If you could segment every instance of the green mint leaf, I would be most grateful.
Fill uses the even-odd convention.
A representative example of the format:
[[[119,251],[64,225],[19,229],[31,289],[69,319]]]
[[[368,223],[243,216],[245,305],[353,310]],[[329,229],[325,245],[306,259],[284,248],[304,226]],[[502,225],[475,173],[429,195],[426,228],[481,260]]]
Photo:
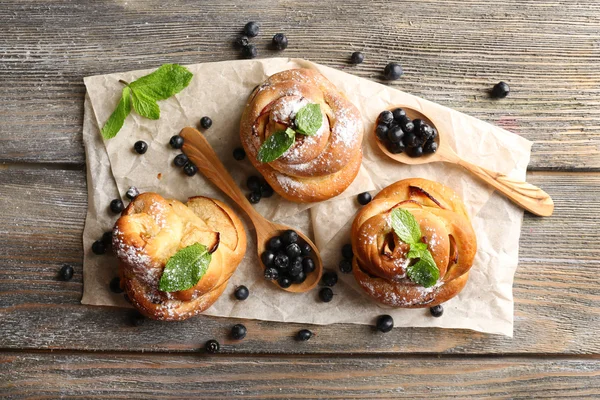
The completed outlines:
[[[322,124],[322,120],[323,118],[320,106],[319,104],[307,104],[298,111],[295,117],[295,124],[298,132],[302,134],[310,136],[315,135],[320,128]]]
[[[163,273],[159,282],[159,288],[161,291],[170,292],[185,290],[190,288],[196,285],[206,272],[211,261],[212,257],[205,246],[199,243],[196,243],[180,250],[170,258],[165,266]]]
[[[435,285],[439,278],[440,274],[439,270],[436,265],[433,259],[422,258],[407,269],[407,274],[410,280],[426,288],[430,287]]]
[[[295,131],[287,127],[286,131],[277,131],[266,139],[261,146],[258,152],[257,159],[262,163],[266,163],[274,161],[286,152],[293,144],[295,140]]]
[[[105,139],[109,139],[115,137],[122,127],[126,118],[129,114],[131,110],[132,105],[131,98],[131,89],[128,87],[124,87],[122,90],[122,95],[120,100],[116,108],[106,122],[104,126],[101,131],[102,137]]]
[[[421,238],[422,236],[419,225],[413,215],[409,211],[399,208],[395,208],[391,214],[391,219],[392,227],[398,237],[404,242],[411,245],[421,242]]]
[[[421,258],[424,253],[430,253],[427,249],[427,244],[423,243],[415,243],[417,244],[412,244],[411,243],[409,252],[407,254],[407,258]]]
[[[142,92],[150,98],[157,100],[164,100],[179,92],[188,86],[193,76],[194,75],[185,68],[177,64],[165,64],[152,73],[138,79],[129,85],[135,92],[140,93]]]
[[[149,119],[156,120],[160,118],[160,109],[158,105],[155,100],[142,91],[132,89],[133,108],[139,115]]]

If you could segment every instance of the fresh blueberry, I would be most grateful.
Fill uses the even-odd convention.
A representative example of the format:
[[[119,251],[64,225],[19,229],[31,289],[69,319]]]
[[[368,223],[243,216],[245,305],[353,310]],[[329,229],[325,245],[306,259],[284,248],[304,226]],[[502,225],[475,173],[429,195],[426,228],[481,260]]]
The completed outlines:
[[[110,203],[110,210],[114,213],[120,213],[123,211],[124,207],[122,200],[118,199],[113,199]]]
[[[275,257],[274,262],[275,267],[282,269],[284,269],[288,268],[289,264],[289,258],[287,255],[282,253],[278,253]]]
[[[280,236],[275,236],[268,240],[267,247],[269,250],[276,251],[282,247],[283,245],[283,243]]]
[[[287,257],[293,258],[299,256],[301,253],[301,249],[298,243],[293,243],[287,246],[286,247],[286,254],[289,256]]]
[[[423,147],[423,152],[429,154],[434,153],[437,151],[438,147],[438,144],[433,140],[431,139],[427,141]]]
[[[118,294],[123,293],[124,290],[121,287],[120,283],[121,281],[119,277],[114,277],[110,282],[109,286],[111,291]]]
[[[137,141],[134,145],[134,150],[139,154],[143,154],[147,152],[148,146],[146,142],[142,141]]]
[[[387,125],[383,124],[378,124],[376,128],[376,135],[379,140],[386,140],[387,138],[387,134],[389,129]]]
[[[64,281],[68,281],[72,279],[74,272],[74,270],[72,266],[66,264],[61,267],[59,274],[60,279]]]
[[[403,140],[402,139],[404,135],[404,133],[402,129],[399,125],[394,125],[388,130],[387,135],[387,137],[391,143],[398,143]]]
[[[347,260],[352,260],[353,256],[353,252],[352,245],[348,243],[349,244],[344,244],[341,251],[343,258]]]
[[[179,135],[175,135],[171,137],[169,143],[172,148],[177,149],[181,149],[184,143],[184,139]]]
[[[274,264],[275,255],[272,251],[268,250],[264,251],[261,255],[261,260],[262,262],[265,267],[270,267]]]
[[[98,255],[105,254],[106,250],[106,246],[105,245],[101,240],[96,240],[92,245],[92,250],[94,254]]]
[[[279,280],[278,278],[278,283],[281,288],[289,288],[292,284],[293,283],[291,278],[287,276],[280,276]]]
[[[333,298],[333,292],[331,288],[327,287],[323,288],[319,291],[319,298],[324,302],[330,302]]]
[[[394,119],[397,122],[401,122],[404,116],[405,118],[406,116],[406,112],[401,108],[397,108],[392,111],[392,112]]]
[[[183,153],[178,155],[174,158],[174,165],[178,167],[182,167],[186,165],[187,164],[189,160],[187,156]]]
[[[363,62],[364,61],[364,57],[363,53],[359,52],[353,52],[351,56],[351,63],[354,64],[359,64]]]
[[[249,39],[247,36],[243,35],[240,35],[234,42],[235,46],[239,48],[243,48],[249,45]]]
[[[393,115],[391,111],[386,110],[382,112],[381,112],[378,117],[378,122],[381,124],[387,125],[389,126],[393,121],[394,120]]]
[[[218,353],[220,349],[220,345],[218,341],[213,339],[211,339],[205,343],[205,351],[210,354],[214,354]]]
[[[296,243],[298,240],[298,235],[296,231],[292,230],[287,230],[282,234],[283,243],[286,244]]]
[[[311,331],[307,329],[302,329],[304,330],[300,330],[296,335],[296,339],[299,341],[308,341],[313,335]]]
[[[260,192],[260,188],[261,182],[259,177],[257,176],[250,176],[247,180],[246,184],[248,189],[251,191],[256,192]]]
[[[277,280],[279,277],[279,273],[277,269],[273,267],[265,269],[264,274],[264,278],[268,280]]]
[[[433,127],[432,128],[432,134],[430,138],[430,140],[436,139],[438,135],[438,131]]]
[[[403,140],[404,145],[409,148],[413,148],[418,146],[422,144],[422,143],[421,139],[413,132],[412,132],[405,134]]]
[[[197,173],[197,169],[196,165],[190,162],[186,163],[183,169],[184,173],[188,176],[193,176]]]
[[[403,74],[403,72],[402,68],[399,64],[395,63],[388,63],[384,69],[384,75],[385,79],[390,80],[396,80],[400,78]]]
[[[246,327],[242,324],[237,324],[232,327],[231,332],[231,337],[235,340],[241,340],[245,338],[247,333],[247,331]]]
[[[309,257],[305,257],[302,262],[303,270],[306,274],[308,274],[314,271],[316,267],[314,261]]]
[[[431,126],[425,123],[422,123],[420,129],[420,134],[425,141],[431,139],[433,136],[433,130]]]
[[[242,49],[242,55],[246,58],[256,58],[258,54],[258,52],[255,45],[251,44]]]
[[[444,310],[442,305],[437,305],[430,308],[430,312],[433,317],[441,317],[443,314]]]
[[[288,44],[288,40],[286,36],[282,33],[278,33],[273,36],[272,41],[273,47],[277,50],[284,50],[287,48]]]
[[[252,192],[248,195],[248,199],[251,204],[256,204],[260,202],[262,196],[261,196],[260,192]]]
[[[393,318],[389,315],[382,315],[378,317],[376,325],[377,330],[381,332],[386,333],[391,331],[394,325],[394,323]]]
[[[244,159],[246,155],[245,150],[242,148],[236,148],[235,150],[234,148],[233,155],[234,159],[240,161]]]
[[[405,134],[409,133],[414,131],[414,122],[409,119],[409,118],[405,116],[400,119],[399,124]]]
[[[292,264],[290,264],[289,274],[292,278],[296,277],[302,273],[303,274],[304,274],[302,262],[298,263],[294,261]]]
[[[352,271],[352,262],[348,260],[344,259],[339,264],[339,270],[343,273],[351,273]]]
[[[205,129],[209,129],[212,125],[212,120],[210,117],[206,116],[205,116],[200,119],[200,123],[201,127]]]
[[[132,200],[136,198],[140,193],[138,189],[136,187],[132,186],[128,188],[128,189],[126,192],[126,197],[130,200]]]
[[[405,143],[399,142],[401,143],[390,143],[386,146],[389,151],[393,154],[398,154],[403,152],[406,148],[404,144]]]
[[[234,295],[236,299],[242,301],[247,299],[249,295],[249,290],[245,285],[241,285],[235,288]]]
[[[135,327],[139,327],[143,325],[146,321],[146,317],[136,310],[131,313],[130,317],[130,321],[131,325]]]
[[[312,252],[312,247],[307,243],[303,243],[301,244],[300,245],[301,253],[303,256],[307,256],[311,254]]]
[[[407,152],[408,155],[413,158],[417,158],[422,156],[423,154],[423,147],[419,146],[411,148],[409,148]]]
[[[322,284],[329,287],[334,287],[338,280],[338,277],[336,273],[332,271],[328,271],[323,274],[323,275],[321,280]]]
[[[256,37],[259,33],[259,26],[257,22],[251,21],[246,24],[244,28],[244,33],[249,37]]]
[[[264,182],[262,182],[260,186],[260,191],[262,195],[262,197],[266,198],[273,197],[271,196],[275,193],[274,192],[272,188],[268,183]]]
[[[113,234],[112,231],[107,231],[103,233],[101,240],[105,247],[108,247],[112,245]]]
[[[509,85],[505,82],[501,81],[495,85],[494,86],[491,93],[493,98],[504,98],[509,94],[510,90]]]
[[[368,204],[372,199],[372,197],[370,193],[368,192],[362,192],[364,193],[360,193],[357,197],[359,204],[364,205]]]
[[[306,279],[307,276],[301,269],[300,272],[296,275],[291,278],[294,283],[299,284],[303,283]]]

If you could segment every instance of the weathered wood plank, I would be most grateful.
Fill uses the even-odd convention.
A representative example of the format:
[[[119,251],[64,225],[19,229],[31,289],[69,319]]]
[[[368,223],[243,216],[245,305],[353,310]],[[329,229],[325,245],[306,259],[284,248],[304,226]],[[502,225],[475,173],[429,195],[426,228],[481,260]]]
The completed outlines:
[[[515,281],[515,335],[513,339],[457,330],[425,329],[397,329],[387,335],[376,335],[369,326],[337,325],[310,328],[318,335],[306,345],[300,345],[291,338],[302,326],[267,322],[245,321],[249,331],[248,338],[238,344],[225,339],[234,320],[201,316],[181,323],[163,323],[150,321],[137,328],[129,323],[130,310],[101,307],[86,307],[79,305],[82,288],[82,251],[80,239],[86,210],[85,176],[82,170],[0,169],[0,311],[0,348],[30,348],[98,350],[165,351],[193,352],[208,339],[216,338],[224,342],[227,353],[423,353],[436,352],[482,354],[493,353],[600,353],[600,344],[595,333],[600,329],[598,265],[600,257],[600,233],[598,229],[600,174],[535,173],[529,175],[529,181],[547,190],[556,200],[556,214],[550,218],[539,218],[526,214],[521,240],[520,264]],[[75,266],[75,278],[69,282],[57,281],[56,274],[63,262]]]
[[[391,60],[401,62],[406,73],[394,86],[510,129],[536,142],[531,165],[531,169],[600,169],[600,113],[597,106],[600,89],[599,7],[596,0],[581,0],[576,2],[513,0],[504,2],[439,0],[404,2],[345,0],[329,1],[326,8],[317,0],[282,2],[258,0],[241,4],[238,0],[196,2],[189,0],[170,1],[148,0],[134,2],[40,0],[25,2],[2,0],[0,10],[0,161],[84,163],[81,139],[83,98],[82,76],[151,67],[167,62],[190,63],[229,60],[239,56],[230,43],[247,20],[259,20],[262,26],[261,35],[254,40],[263,58],[279,54],[266,49],[272,34],[283,30],[289,37],[290,47],[281,55],[306,58],[371,79],[380,79],[383,66]],[[494,101],[487,98],[486,91],[500,79],[510,83],[513,92],[506,100]],[[352,67],[347,62],[350,52],[363,50],[367,58],[363,65]]]
[[[184,355],[62,354],[9,352],[0,354],[0,390],[6,398],[14,399],[32,396],[39,398],[72,397],[95,398],[201,398],[206,399],[255,398],[325,398],[329,399],[372,398],[446,399],[455,398],[597,398],[600,394],[600,361],[596,359],[477,358],[383,357],[374,358],[256,357],[220,357],[192,354]]]

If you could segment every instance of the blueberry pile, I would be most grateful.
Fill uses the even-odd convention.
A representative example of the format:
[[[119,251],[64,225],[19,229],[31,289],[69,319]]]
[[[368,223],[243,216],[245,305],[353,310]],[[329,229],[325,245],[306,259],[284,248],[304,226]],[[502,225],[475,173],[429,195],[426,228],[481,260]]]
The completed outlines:
[[[429,125],[424,121],[420,119],[411,120],[402,108],[397,108],[392,111],[387,110],[382,112],[379,116],[377,125],[375,131],[377,137],[386,147],[393,154],[398,154],[404,152],[411,157],[419,157],[425,154],[435,153],[438,148],[438,144],[436,140],[438,136],[437,130]]]
[[[247,180],[246,184],[250,192],[248,196],[248,200],[253,204],[259,203],[262,198],[268,198],[272,196],[274,192],[271,186],[263,179],[257,176],[250,176]]]
[[[294,230],[287,230],[280,236],[273,236],[267,243],[267,250],[261,254],[261,260],[265,268],[264,275],[267,280],[277,280],[280,287],[287,288],[294,284],[299,284],[304,282],[309,274],[313,272],[316,268],[315,263],[311,256],[313,250],[308,243],[304,242]]]

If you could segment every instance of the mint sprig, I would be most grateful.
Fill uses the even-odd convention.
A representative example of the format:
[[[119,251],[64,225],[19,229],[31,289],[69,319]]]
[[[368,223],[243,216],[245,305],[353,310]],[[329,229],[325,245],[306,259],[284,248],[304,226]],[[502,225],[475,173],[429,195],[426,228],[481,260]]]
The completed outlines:
[[[414,282],[427,288],[435,285],[440,276],[440,272],[431,253],[427,248],[427,244],[422,242],[422,234],[418,223],[415,218],[409,211],[399,208],[392,210],[391,217],[392,228],[398,237],[404,242],[410,246],[407,256],[408,259],[418,259],[418,261],[407,268],[407,277]]]
[[[115,137],[122,127],[126,118],[131,111],[132,106],[139,115],[150,119],[155,120],[160,118],[160,109],[156,101],[167,99],[187,87],[194,75],[185,68],[177,64],[165,64],[149,75],[144,76],[133,82],[125,86],[122,91],[122,95],[118,105],[107,121],[102,129],[101,133],[104,139],[109,139]]]
[[[295,119],[295,123],[296,129],[299,133],[310,136],[315,135],[321,127],[323,119],[321,109],[319,104],[307,104],[299,110],[296,114]]]
[[[159,282],[159,290],[166,292],[174,292],[188,289],[196,285],[206,272],[211,261],[212,257],[208,251],[207,247],[199,243],[195,243],[180,250],[171,257],[166,264]]]

